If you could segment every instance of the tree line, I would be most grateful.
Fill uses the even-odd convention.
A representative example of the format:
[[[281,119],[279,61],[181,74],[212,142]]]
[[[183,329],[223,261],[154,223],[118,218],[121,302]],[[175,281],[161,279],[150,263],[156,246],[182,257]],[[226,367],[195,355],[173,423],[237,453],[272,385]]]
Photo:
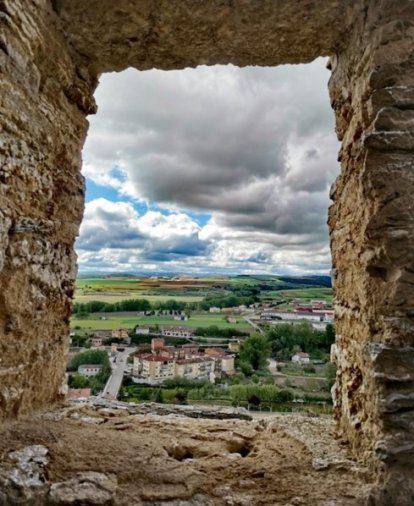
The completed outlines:
[[[80,388],[91,388],[92,392],[94,395],[101,391],[104,387],[111,374],[111,368],[107,352],[103,350],[89,350],[78,354],[73,357],[68,367],[69,371],[75,373],[70,375],[68,383],[69,387],[77,389]],[[85,364],[97,364],[102,365],[102,369],[96,376],[88,377],[83,376],[77,372],[79,366]]]
[[[182,311],[207,310],[211,307],[236,307],[242,305],[249,305],[255,302],[255,297],[230,295],[217,296],[209,295],[199,302],[188,302],[178,301],[174,299],[152,302],[146,299],[128,299],[113,303],[96,300],[92,300],[88,302],[75,302],[73,306],[73,313],[76,315],[83,315],[93,313],[108,312],[138,311],[136,312],[160,311],[164,310],[169,311]]]
[[[333,325],[327,324],[325,331],[315,330],[309,322],[304,322],[295,325],[285,324],[279,324],[267,329],[265,335],[254,334],[246,339],[241,346],[239,356],[239,367],[245,375],[251,375],[256,371],[267,369],[267,361],[269,357],[273,357],[279,360],[285,361],[290,359],[296,352],[300,351],[308,353],[313,358],[319,358],[324,359],[329,354],[331,345],[335,342],[335,333]]]

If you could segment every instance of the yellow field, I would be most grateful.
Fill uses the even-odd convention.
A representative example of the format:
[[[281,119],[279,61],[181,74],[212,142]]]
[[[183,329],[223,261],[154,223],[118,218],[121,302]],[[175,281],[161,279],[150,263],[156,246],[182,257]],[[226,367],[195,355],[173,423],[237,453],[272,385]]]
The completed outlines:
[[[119,302],[123,300],[134,299],[145,299],[151,302],[163,302],[172,299],[183,302],[198,302],[202,300],[203,296],[191,296],[170,294],[162,295],[150,295],[139,293],[135,293],[127,292],[118,294],[114,294],[102,292],[97,292],[85,294],[75,292],[75,296],[74,298],[75,302],[84,303],[92,301],[101,301],[111,303]]]

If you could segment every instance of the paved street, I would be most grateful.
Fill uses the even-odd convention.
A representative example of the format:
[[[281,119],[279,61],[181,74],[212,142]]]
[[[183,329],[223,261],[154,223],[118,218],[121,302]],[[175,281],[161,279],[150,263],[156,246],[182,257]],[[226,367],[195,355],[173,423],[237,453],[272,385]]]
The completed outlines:
[[[268,363],[268,367],[271,374],[275,374],[278,372],[277,369],[277,361],[271,358],[270,357],[267,361]]]
[[[132,347],[128,347],[122,352],[118,352],[116,356],[116,360],[114,363],[112,358],[110,359],[111,363],[112,370],[112,374],[107,383],[104,390],[100,396],[110,398],[116,399],[118,395],[121,386],[124,373],[127,366],[127,359],[130,354],[134,352],[138,348]]]

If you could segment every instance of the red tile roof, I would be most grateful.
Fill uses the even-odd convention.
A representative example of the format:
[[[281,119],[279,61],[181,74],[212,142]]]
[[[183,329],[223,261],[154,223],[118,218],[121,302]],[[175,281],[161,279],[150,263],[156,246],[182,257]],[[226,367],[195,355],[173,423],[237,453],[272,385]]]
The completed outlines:
[[[86,388],[82,389],[69,389],[68,394],[68,398],[88,397],[91,396],[91,389],[89,388]]]

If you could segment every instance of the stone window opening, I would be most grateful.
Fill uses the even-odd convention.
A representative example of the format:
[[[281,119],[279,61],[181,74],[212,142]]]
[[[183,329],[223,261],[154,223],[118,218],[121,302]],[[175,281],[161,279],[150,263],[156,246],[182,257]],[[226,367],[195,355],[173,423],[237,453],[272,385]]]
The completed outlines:
[[[370,503],[408,505],[414,503],[413,462],[413,302],[412,276],[414,260],[412,155],[413,65],[411,59],[413,11],[410,0],[318,1],[277,2],[265,0],[258,6],[245,1],[192,3],[188,0],[179,3],[151,2],[139,4],[129,1],[37,0],[28,4],[20,0],[0,2],[2,19],[0,48],[2,129],[1,135],[0,284],[0,406],[2,417],[10,419],[49,405],[58,400],[65,364],[64,356],[76,267],[74,243],[83,214],[84,192],[81,170],[81,151],[87,131],[87,115],[96,111],[93,95],[100,74],[132,67],[142,70],[153,68],[174,69],[204,64],[267,65],[308,62],[319,56],[329,56],[332,74],[328,90],[336,118],[336,132],[342,144],[340,152],[341,173],[332,189],[329,221],[334,277],[337,342],[336,420],[354,453],[378,470],[379,486]]]

